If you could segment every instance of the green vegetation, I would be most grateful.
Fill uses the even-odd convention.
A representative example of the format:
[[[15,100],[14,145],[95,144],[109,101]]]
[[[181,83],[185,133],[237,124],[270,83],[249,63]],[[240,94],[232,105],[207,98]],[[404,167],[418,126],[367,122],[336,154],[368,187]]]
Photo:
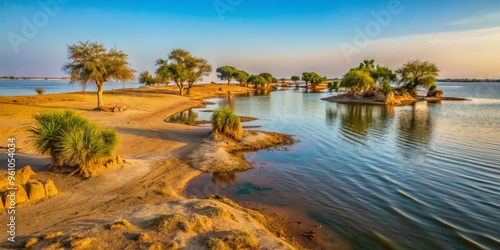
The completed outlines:
[[[96,174],[96,167],[103,164],[107,160],[111,158],[112,154],[118,143],[117,135],[115,131],[110,129],[101,129],[86,119],[78,115],[71,111],[53,112],[35,115],[34,117],[37,123],[28,130],[32,133],[33,142],[38,153],[41,154],[49,153],[52,158],[50,169],[55,170],[65,167],[76,168],[70,175],[77,173],[85,177],[90,177]]]
[[[257,75],[251,75],[248,79],[247,81],[255,86],[253,87],[256,88],[259,86],[264,87],[266,83],[266,79],[261,76]]]
[[[148,72],[150,71],[143,71],[145,72],[141,72],[139,76],[139,82],[146,85],[146,86],[150,86],[163,84],[168,85],[170,81],[170,79],[166,78],[162,78],[159,76],[158,75],[154,77]]]
[[[341,87],[347,88],[351,90],[351,92],[356,92],[362,89],[366,93],[371,87],[375,87],[376,85],[374,80],[366,70],[358,69],[351,69],[343,78],[341,82]]]
[[[204,59],[192,56],[191,53],[182,49],[174,49],[169,54],[166,59],[158,59],[155,64],[159,66],[155,73],[162,79],[170,79],[174,81],[179,89],[179,94],[183,96],[184,89],[184,85],[187,81],[189,89],[197,81],[202,80],[202,76],[207,76],[212,70],[212,66]]]
[[[98,107],[103,107],[103,102],[102,97],[104,89],[103,88],[105,83],[111,80],[124,82],[129,81],[134,79],[134,70],[130,69],[127,60],[127,54],[117,50],[115,48],[108,50],[102,45],[95,42],[92,43],[88,41],[68,46],[68,57],[71,61],[64,65],[62,69],[70,75],[70,84],[73,84],[79,81],[83,88],[90,84],[95,84],[97,87]]]
[[[223,134],[228,136],[238,141],[242,139],[243,133],[240,117],[236,115],[230,107],[228,106],[223,108],[219,108],[215,110],[211,117],[211,121],[213,128],[213,132],[216,134]]]
[[[246,71],[240,70],[236,73],[236,80],[241,83],[239,84],[242,86],[247,86],[248,88],[248,81],[249,75]]]
[[[436,65],[427,61],[413,60],[405,64],[400,68],[396,70],[396,71],[400,78],[400,85],[413,95],[416,95],[417,87],[422,86],[428,89],[434,85],[437,80],[439,70]]]
[[[295,84],[298,84],[298,81],[301,79],[300,76],[295,75],[291,77],[291,80],[295,82]]]
[[[340,88],[340,83],[337,81],[333,81],[335,82],[328,82],[327,86],[328,88],[328,90],[331,94],[334,91],[338,93],[338,92]]]
[[[317,86],[319,84],[327,82],[328,80],[326,76],[322,77],[318,74],[315,72],[303,72],[302,75],[302,80],[305,81],[306,85],[306,88],[309,83],[311,84],[313,88]]]
[[[36,88],[35,91],[40,95],[42,95],[45,91],[43,88],[39,87],[40,88]]]
[[[232,66],[223,66],[216,69],[217,77],[222,80],[227,80],[229,86],[232,80],[232,79],[237,77],[239,70]]]

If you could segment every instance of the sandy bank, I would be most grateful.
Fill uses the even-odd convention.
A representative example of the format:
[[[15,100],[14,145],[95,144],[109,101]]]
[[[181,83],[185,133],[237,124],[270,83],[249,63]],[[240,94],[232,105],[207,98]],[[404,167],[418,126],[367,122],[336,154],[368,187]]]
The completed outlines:
[[[202,173],[187,163],[188,156],[206,144],[211,129],[163,122],[165,118],[183,110],[202,105],[202,98],[237,93],[245,93],[253,90],[237,86],[217,85],[194,86],[190,96],[178,96],[174,87],[159,87],[105,91],[104,102],[107,106],[127,107],[125,111],[116,113],[95,111],[96,97],[94,93],[77,93],[14,97],[0,97],[0,161],[6,161],[5,151],[8,138],[16,137],[18,166],[31,165],[37,174],[37,180],[52,179],[61,193],[43,202],[17,208],[17,248],[33,237],[41,241],[33,246],[36,250],[47,246],[68,248],[77,245],[116,249],[148,248],[155,245],[186,247],[185,249],[202,249],[207,247],[208,238],[217,237],[223,240],[229,235],[228,230],[248,229],[256,238],[260,247],[270,249],[280,248],[287,249],[293,248],[271,232],[252,216],[237,207],[229,207],[222,202],[215,200],[186,199],[182,194],[187,181]],[[124,159],[124,165],[104,172],[99,176],[86,180],[47,171],[48,157],[36,155],[26,128],[34,121],[32,117],[35,113],[65,109],[72,109],[102,126],[113,128],[118,132],[120,142],[116,153]],[[205,224],[194,230],[175,229],[173,233],[166,234],[149,225],[150,219],[161,214],[170,214],[182,216],[189,222],[201,219]],[[279,137],[269,133],[248,132],[247,141],[234,145],[226,143],[226,151],[250,149],[250,145],[263,145],[269,141],[276,143]],[[133,227],[109,231],[109,226],[121,218],[128,220]],[[206,214],[208,210],[217,210],[225,216],[212,218]],[[61,232],[63,236],[42,240],[47,234]],[[150,236],[148,241],[136,241],[140,232]],[[4,240],[0,247],[9,248],[14,247]],[[0,221],[7,221],[7,214],[0,214]]]

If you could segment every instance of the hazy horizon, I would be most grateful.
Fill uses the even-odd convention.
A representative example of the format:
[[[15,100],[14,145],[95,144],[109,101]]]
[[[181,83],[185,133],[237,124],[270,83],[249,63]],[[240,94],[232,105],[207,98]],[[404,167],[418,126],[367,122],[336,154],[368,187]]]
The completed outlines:
[[[413,59],[427,60],[436,64],[441,70],[439,78],[473,78],[500,79],[500,2],[488,1],[413,1],[409,0],[359,1],[296,1],[292,3],[282,0],[272,2],[235,0],[195,1],[152,1],[145,3],[122,1],[77,1],[66,0],[16,1],[6,0],[0,4],[0,75],[66,77],[61,70],[62,65],[67,62],[67,45],[87,40],[102,43],[108,48],[115,47],[129,55],[129,63],[138,73],[145,70],[154,72],[156,59],[165,57],[172,49],[181,48],[190,51],[193,55],[207,59],[215,68],[225,65],[232,65],[252,73],[270,72],[278,78],[299,75],[305,71],[315,71],[330,78],[341,77],[348,69],[357,65],[364,59],[375,59],[376,63],[396,68]],[[216,77],[214,71],[204,82],[215,81]]]

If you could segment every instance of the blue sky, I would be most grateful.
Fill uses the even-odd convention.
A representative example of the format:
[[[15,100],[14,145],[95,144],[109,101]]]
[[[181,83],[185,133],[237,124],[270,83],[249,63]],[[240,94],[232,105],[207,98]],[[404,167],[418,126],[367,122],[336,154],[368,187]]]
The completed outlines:
[[[260,1],[256,0],[114,1],[42,0],[37,1],[17,0],[3,0],[0,4],[0,75],[35,76],[65,76],[60,67],[67,61],[67,45],[87,40],[100,42],[109,48],[114,47],[128,54],[131,66],[139,72],[145,70],[155,71],[155,59],[164,57],[174,48],[186,49],[196,56],[208,59],[214,66],[233,65],[251,73],[270,72],[279,78],[286,77],[306,71],[315,71],[329,77],[340,77],[349,69],[364,59],[373,58],[376,62],[396,68],[409,60],[418,58],[436,63],[441,69],[441,77],[465,77],[500,78],[500,0],[471,1],[389,0],[364,1],[352,0],[332,1],[294,0]],[[214,73],[206,81],[216,80]],[[31,24],[35,29],[28,29]]]

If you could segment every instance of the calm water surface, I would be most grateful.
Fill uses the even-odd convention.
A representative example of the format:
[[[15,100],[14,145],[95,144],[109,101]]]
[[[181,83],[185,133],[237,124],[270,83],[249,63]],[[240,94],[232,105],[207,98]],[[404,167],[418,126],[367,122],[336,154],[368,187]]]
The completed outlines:
[[[338,232],[356,249],[500,249],[500,83],[438,83],[446,96],[469,97],[473,101],[432,103],[420,102],[412,106],[396,107],[338,104],[321,101],[319,98],[330,94],[310,94],[292,90],[273,92],[267,95],[214,100],[220,106],[229,104],[240,115],[257,117],[261,119],[245,124],[260,126],[264,130],[293,134],[301,141],[292,146],[289,151],[262,151],[245,154],[247,158],[258,167],[252,170],[236,174],[233,180],[221,180],[209,174],[200,176],[189,183],[185,192],[196,195],[218,192],[240,202],[247,201],[262,202],[272,206],[290,208]],[[265,167],[260,167],[260,162],[269,162]]]
[[[37,95],[35,89],[40,87],[44,89],[46,94],[60,93],[71,92],[78,92],[83,90],[80,84],[70,85],[68,80],[0,80],[0,96],[14,96]],[[104,85],[104,90],[119,89],[124,87],[127,88],[136,88],[142,85],[137,82],[125,83],[125,86],[121,83],[113,83],[109,82]],[[91,84],[86,89],[86,91],[96,91],[97,89],[95,85]]]

